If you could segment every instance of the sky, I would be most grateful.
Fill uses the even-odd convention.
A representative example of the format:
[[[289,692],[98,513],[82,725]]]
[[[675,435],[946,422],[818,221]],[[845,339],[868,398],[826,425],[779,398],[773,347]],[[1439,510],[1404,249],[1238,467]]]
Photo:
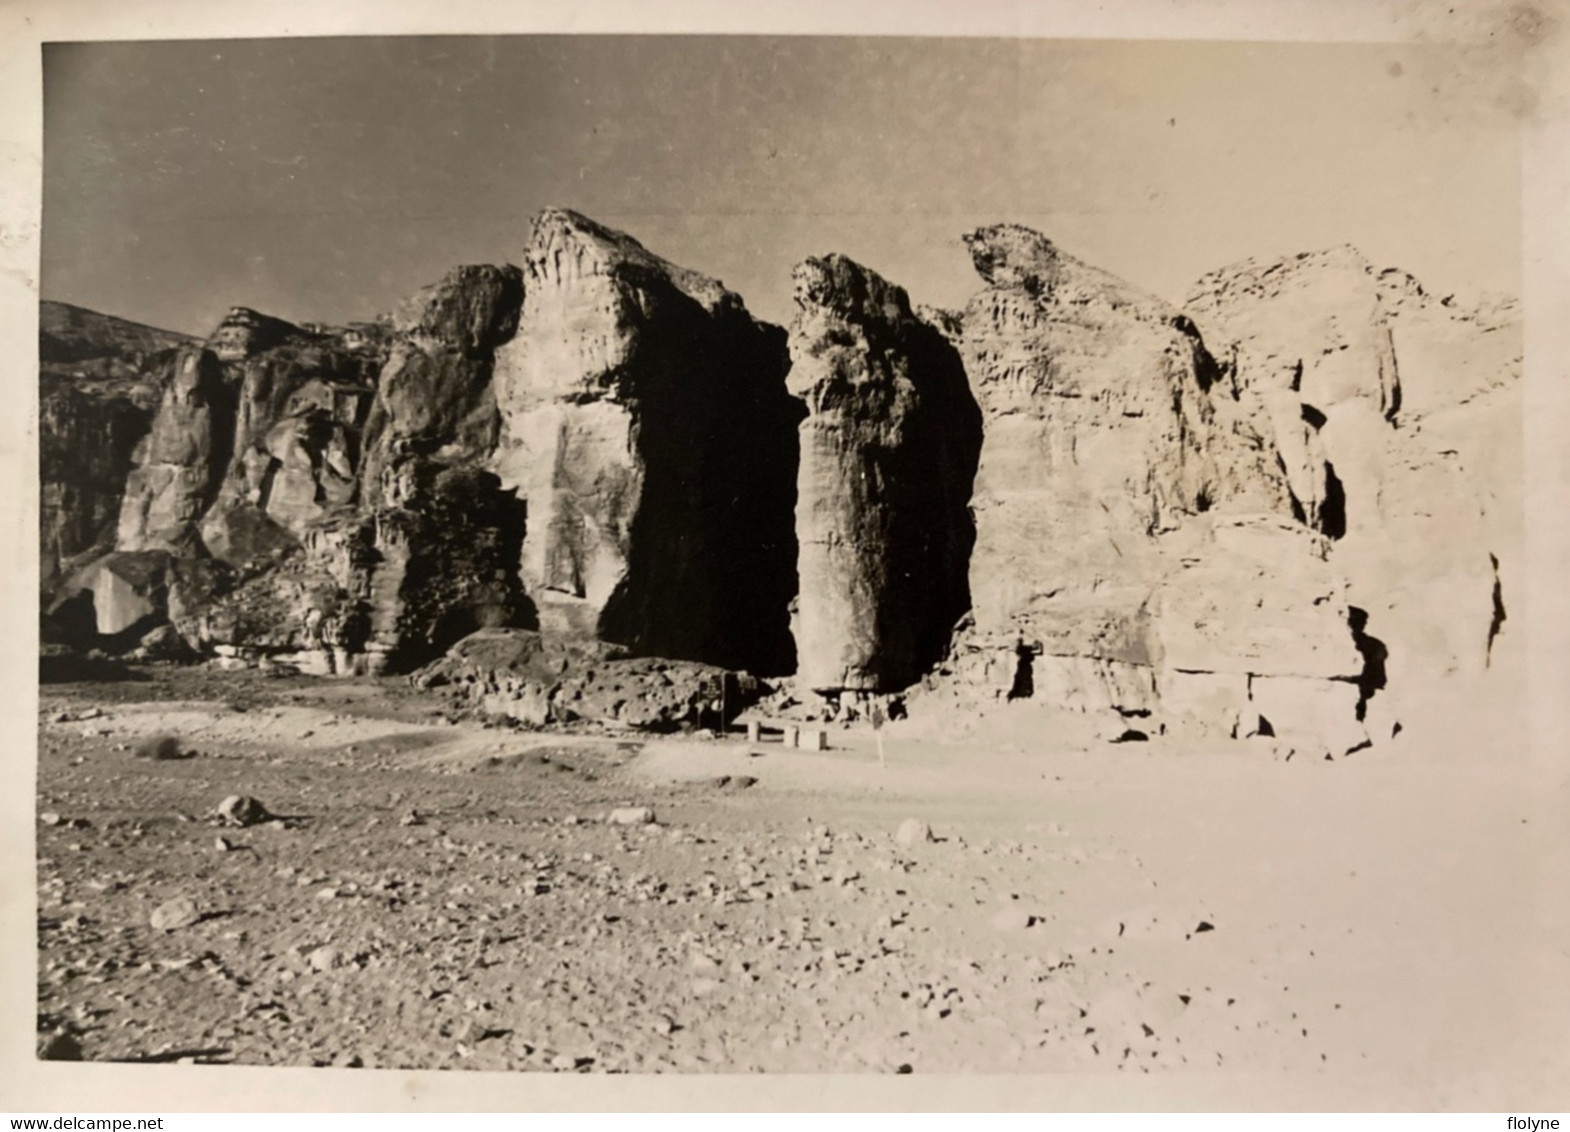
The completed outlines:
[[[369,318],[459,263],[519,262],[532,215],[543,206],[567,206],[634,235],[655,253],[723,280],[762,318],[790,320],[790,269],[804,257],[838,250],[907,288],[915,301],[957,308],[980,286],[959,237],[981,224],[1015,220],[1044,232],[1063,249],[1177,303],[1200,274],[1236,260],[1354,243],[1379,266],[1403,266],[1439,294],[1520,293],[1519,96],[1507,73],[1457,46],[819,37],[510,36],[295,39],[57,44],[45,45],[42,295],[162,327],[205,336],[234,304],[301,321],[337,323]]]

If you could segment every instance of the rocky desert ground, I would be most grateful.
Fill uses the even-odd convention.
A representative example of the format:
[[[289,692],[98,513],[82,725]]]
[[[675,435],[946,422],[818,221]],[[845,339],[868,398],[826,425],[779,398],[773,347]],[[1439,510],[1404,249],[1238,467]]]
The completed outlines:
[[[740,730],[647,737],[590,726],[546,731],[499,723],[404,681],[299,677],[147,665],[122,681],[46,684],[40,706],[38,871],[39,1017],[45,1056],[138,1062],[590,1072],[1006,1073],[1065,1072],[1288,1074],[1385,1082],[1402,1094],[1458,1106],[1502,1075],[1513,1081],[1548,1063],[1563,1022],[1535,992],[1563,973],[1545,966],[1535,866],[1559,802],[1530,792],[1508,753],[1424,741],[1336,759],[1290,757],[1282,744],[1074,743],[1027,703],[1008,705],[940,736],[893,723],[881,767],[869,729],[834,728],[824,753],[749,742]],[[237,812],[232,795],[258,799],[266,813]]]

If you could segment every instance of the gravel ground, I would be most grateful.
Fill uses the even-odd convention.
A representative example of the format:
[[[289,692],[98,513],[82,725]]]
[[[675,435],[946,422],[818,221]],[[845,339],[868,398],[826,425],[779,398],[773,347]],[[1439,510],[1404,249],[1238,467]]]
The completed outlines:
[[[163,668],[138,681],[45,686],[40,705],[38,872],[38,1031],[47,1056],[115,1061],[578,1072],[790,1072],[931,1073],[1179,1070],[1440,1073],[1447,1054],[1465,1066],[1521,1005],[1492,986],[1456,991],[1437,1005],[1431,988],[1470,963],[1466,934],[1435,940],[1427,925],[1460,902],[1510,899],[1484,870],[1430,886],[1406,874],[1410,861],[1436,861],[1427,842],[1358,866],[1344,827],[1360,827],[1396,768],[1169,757],[1166,751],[1046,754],[1027,741],[979,777],[972,753],[923,742],[891,743],[896,770],[879,771],[866,739],[835,733],[820,776],[806,756],[719,739],[532,733],[455,717],[439,699],[389,682],[325,682]],[[254,825],[225,822],[216,811],[232,795],[255,797],[267,811]],[[1464,812],[1503,824],[1514,794],[1489,804],[1473,789]],[[1444,840],[1449,810],[1407,790]],[[175,736],[178,758],[143,757],[160,734]]]

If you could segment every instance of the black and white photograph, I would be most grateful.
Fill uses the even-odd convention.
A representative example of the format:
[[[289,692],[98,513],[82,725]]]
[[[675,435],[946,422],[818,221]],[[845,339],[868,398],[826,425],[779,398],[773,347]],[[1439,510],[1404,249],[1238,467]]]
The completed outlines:
[[[372,1091],[414,1072],[450,1097],[569,1074],[613,1108],[617,1079],[773,1087],[758,1107],[817,1108],[789,1079],[830,1079],[835,1107],[1562,1111],[1570,1068],[1564,676],[1565,412],[1533,387],[1564,380],[1535,329],[1565,310],[1538,261],[1563,251],[1563,200],[1533,215],[1562,10],[1493,3],[1401,14],[1357,37],[1032,31],[1029,4],[978,7],[976,25],[849,22],[815,31],[433,23],[217,34],[178,6],[36,43],[37,227],[0,240],[37,255],[13,347],[15,726],[5,899],[27,950],[8,954],[8,1027],[28,1029],[33,1075],[110,1067],[156,1108],[158,1074],[177,1074],[215,1108],[238,1069],[315,1069],[304,1089]]]

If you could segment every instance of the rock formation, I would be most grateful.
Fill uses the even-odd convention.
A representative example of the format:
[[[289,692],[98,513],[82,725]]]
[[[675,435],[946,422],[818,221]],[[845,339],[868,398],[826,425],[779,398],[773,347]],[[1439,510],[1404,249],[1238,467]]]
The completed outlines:
[[[957,687],[988,698],[1035,698],[1066,707],[1146,716],[1160,708],[1162,684],[1173,684],[1184,648],[1171,613],[1173,590],[1192,586],[1182,569],[1207,565],[1220,616],[1268,635],[1339,633],[1351,645],[1346,620],[1293,583],[1295,561],[1275,571],[1267,554],[1245,566],[1212,536],[1227,525],[1196,519],[1223,512],[1270,531],[1273,516],[1291,516],[1291,496],[1273,444],[1210,355],[1191,321],[1165,303],[1063,253],[1037,232],[1003,224],[966,237],[983,289],[945,324],[959,349],[986,423],[973,500],[978,534],[971,564],[972,621],[947,665]],[[1193,670],[1250,676],[1241,641],[1226,665]],[[1263,612],[1249,595],[1283,586],[1279,611]],[[1301,675],[1316,679],[1356,675],[1355,664]],[[1276,543],[1291,559],[1308,551],[1288,538]]]
[[[946,652],[953,628],[970,606],[968,570],[975,531],[968,506],[981,440],[981,419],[957,352],[940,333],[912,313],[906,292],[840,255],[804,261],[795,271],[796,320],[791,328],[790,390],[805,402],[796,510],[800,595],[795,630],[799,683],[818,691],[896,692],[919,680]]]
[[[354,503],[360,430],[371,396],[378,357],[374,347],[346,345],[343,335],[311,331],[241,308],[234,308],[204,346],[183,348],[149,433],[137,452],[120,513],[117,546],[122,549],[163,549],[186,556],[208,554],[236,565],[295,547],[309,525]]]
[[[384,498],[384,477],[402,454],[419,453],[450,464],[485,461],[495,448],[500,423],[492,383],[496,350],[515,334],[523,296],[521,271],[516,267],[462,266],[402,304],[393,316],[394,340],[379,378],[367,428],[367,456],[361,479],[366,501],[374,506]]]
[[[46,593],[63,577],[90,559],[112,549],[119,511],[135,448],[147,432],[162,388],[172,374],[174,354],[189,338],[53,301],[40,304],[40,516],[41,582]]]
[[[1353,248],[1341,248],[1273,262],[1249,261],[1213,272],[1197,283],[1188,307],[1210,341],[1226,352],[1228,369],[1274,430],[1304,519],[1331,538],[1330,562],[1347,585],[1350,602],[1366,616],[1366,630],[1388,651],[1389,701],[1408,687],[1452,673],[1478,672],[1489,666],[1521,544],[1519,383],[1521,342],[1518,314],[1510,302],[1473,310],[1430,295],[1403,271],[1377,271]],[[1315,499],[1319,484],[1332,488]]]
[[[582,718],[658,730],[732,709],[761,689],[724,671],[793,678],[777,697],[887,696],[920,682],[915,700],[975,707],[1016,700],[1099,716],[1098,735],[1263,736],[1332,756],[1389,738],[1442,678],[1487,670],[1510,644],[1520,550],[1519,315],[1511,302],[1468,309],[1346,249],[1230,266],[1203,278],[1182,312],[1011,224],[982,228],[965,238],[982,287],[961,312],[915,309],[903,289],[838,254],[805,261],[795,271],[797,314],[788,332],[753,319],[736,294],[577,214],[552,208],[536,218],[520,267],[461,266],[378,321],[341,328],[294,324],[237,307],[204,343],[56,304],[42,311],[42,548],[46,637],[145,658],[196,650],[222,664],[285,663],[323,674],[425,668],[425,683],[450,683],[478,706],[534,724]]]
[[[498,353],[496,384],[504,431],[494,462],[506,486],[516,488],[529,513],[520,574],[546,630],[622,644],[641,654],[704,660],[768,675],[789,672],[794,664],[787,616],[794,585],[793,502],[798,408],[784,389],[788,361],[784,330],[754,321],[739,298],[714,280],[660,260],[632,239],[565,210],[549,210],[537,217],[524,257],[524,299],[517,336]]]
[[[648,731],[670,731],[682,725],[712,727],[734,716],[758,698],[759,682],[715,666],[630,656],[619,647],[586,639],[519,630],[493,629],[474,633],[414,678],[419,687],[450,689],[465,704],[490,714],[532,725],[589,721]]]
[[[522,285],[516,268],[465,267],[411,298],[389,322],[347,328],[301,327],[242,308],[234,309],[205,344],[181,345],[123,488],[116,544],[121,553],[159,554],[169,576],[147,591],[189,644],[239,662],[268,656],[324,673],[421,664],[481,625],[531,623],[515,574],[524,523],[518,502],[476,463],[489,455],[498,422],[489,384],[495,348],[515,330]],[[107,559],[65,588],[100,603],[119,593],[117,559]],[[100,636],[118,634],[119,614],[101,609],[92,619]]]

